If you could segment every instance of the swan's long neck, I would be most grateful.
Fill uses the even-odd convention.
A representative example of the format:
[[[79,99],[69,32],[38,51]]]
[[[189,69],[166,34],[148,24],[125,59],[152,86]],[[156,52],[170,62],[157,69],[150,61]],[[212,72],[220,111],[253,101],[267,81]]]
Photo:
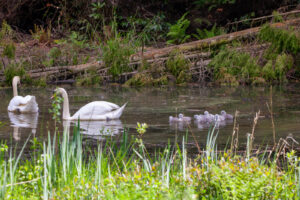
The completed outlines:
[[[61,94],[62,92],[63,102],[63,119],[65,120],[70,119],[69,105],[69,101],[68,96],[65,90],[62,90]]]
[[[12,82],[13,90],[13,94],[14,96],[18,96],[17,87],[18,81],[15,79],[13,79],[13,84]]]

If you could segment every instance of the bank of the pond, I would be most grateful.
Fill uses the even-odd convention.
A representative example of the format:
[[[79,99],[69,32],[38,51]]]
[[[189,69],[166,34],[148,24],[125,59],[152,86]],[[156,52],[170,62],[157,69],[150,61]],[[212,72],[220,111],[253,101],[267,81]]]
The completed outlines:
[[[1,142],[0,155],[0,198],[5,199],[116,199],[298,199],[300,194],[299,167],[299,160],[294,151],[284,154],[276,149],[270,158],[268,154],[257,155],[252,153],[250,136],[245,154],[238,155],[227,151],[218,155],[215,142],[217,135],[213,130],[208,133],[206,146],[196,159],[191,159],[187,154],[185,144],[186,138],[182,138],[182,146],[167,147],[163,150],[156,152],[154,156],[149,156],[147,150],[143,144],[142,136],[129,140],[126,133],[123,134],[122,144],[117,145],[113,142],[108,142],[104,145],[99,144],[98,148],[92,149],[87,147],[83,148],[79,129],[76,129],[71,137],[67,132],[57,135],[53,138],[49,138],[48,142],[42,144],[33,139],[29,138],[26,145],[31,145],[32,150],[30,159],[22,159],[22,152],[18,155],[14,155],[13,149],[8,149],[5,144]],[[285,159],[285,163],[282,167],[277,166],[278,159],[277,155]]]
[[[203,83],[212,82],[220,84],[237,85],[266,84],[280,84],[288,82],[299,81],[300,77],[300,72],[298,55],[300,50],[299,28],[300,18],[296,17],[283,22],[273,23],[262,26],[191,42],[155,49],[151,47],[145,47],[140,39],[132,40],[132,33],[117,34],[103,42],[88,41],[80,39],[79,33],[73,32],[70,36],[53,41],[49,39],[48,45],[42,45],[36,40],[30,40],[25,43],[15,43],[13,39],[14,33],[9,25],[3,22],[1,31],[4,35],[0,40],[0,47],[3,72],[0,72],[1,85],[10,85],[13,77],[17,75],[21,76],[21,82],[28,85],[45,86],[50,83],[76,83],[76,85],[102,85],[108,83],[119,83],[129,86],[142,86],[183,85],[190,83]]]

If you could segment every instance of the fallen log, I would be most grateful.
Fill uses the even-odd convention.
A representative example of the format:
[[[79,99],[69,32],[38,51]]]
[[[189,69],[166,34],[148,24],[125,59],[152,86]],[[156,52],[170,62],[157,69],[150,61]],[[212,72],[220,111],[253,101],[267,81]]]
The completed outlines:
[[[182,44],[149,51],[145,52],[141,55],[141,52],[135,54],[131,56],[133,62],[134,61],[138,61],[142,59],[148,60],[149,59],[153,59],[161,57],[166,56],[171,52],[175,50],[179,50],[183,52],[186,51],[199,50],[213,46],[219,45],[224,43],[228,43],[234,40],[241,39],[239,38],[244,38],[255,35],[260,31],[261,27],[254,27],[256,28],[252,28],[240,31],[222,35],[214,37],[201,40],[194,41]],[[273,27],[278,28],[283,28],[289,25],[293,25],[299,23],[300,23],[300,18],[296,18],[287,21],[278,23],[274,23],[269,26]]]

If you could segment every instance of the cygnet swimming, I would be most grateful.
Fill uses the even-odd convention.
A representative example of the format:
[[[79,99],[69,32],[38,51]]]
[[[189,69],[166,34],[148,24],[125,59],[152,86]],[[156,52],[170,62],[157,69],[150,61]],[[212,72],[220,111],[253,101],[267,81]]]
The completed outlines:
[[[221,117],[222,115],[225,119],[226,120],[233,120],[233,116],[231,114],[227,114],[223,109],[221,112]]]
[[[169,116],[169,122],[190,122],[191,121],[191,117],[184,116],[184,115],[180,113],[178,116],[178,117]]]

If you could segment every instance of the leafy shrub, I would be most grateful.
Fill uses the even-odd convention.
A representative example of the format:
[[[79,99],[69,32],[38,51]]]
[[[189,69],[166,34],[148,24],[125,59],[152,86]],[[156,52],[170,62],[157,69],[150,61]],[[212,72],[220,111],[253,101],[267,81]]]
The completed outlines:
[[[129,42],[131,41],[127,38],[121,38],[118,34],[115,38],[108,40],[106,45],[102,45],[103,55],[103,60],[105,64],[109,69],[108,71],[113,77],[114,78],[125,72],[133,71],[132,70],[132,69],[129,65],[129,58],[135,51],[134,45]]]
[[[237,1],[235,0],[197,0],[193,2],[197,7],[201,8],[206,7],[208,7],[209,12],[211,9],[216,7],[220,5],[229,4],[233,4]]]
[[[9,59],[11,59],[15,58],[15,54],[16,48],[13,42],[11,42],[4,45],[3,53],[3,56],[5,56]]]
[[[176,82],[177,84],[184,83],[190,80],[191,76],[190,77],[189,70],[191,65],[189,60],[185,59],[183,54],[177,51],[174,51],[173,53],[172,51],[166,63],[166,67],[169,72],[176,78]]]
[[[233,51],[231,51],[227,49],[223,49],[213,58],[209,65],[209,67],[213,67],[214,71],[214,79],[223,82],[237,84],[237,80],[246,83],[253,83],[251,82],[255,80],[255,77],[259,77],[260,75],[260,67],[255,59],[252,58],[249,54],[241,52]]]
[[[214,26],[210,29],[212,30],[208,30],[206,29],[202,30],[198,28],[196,30],[197,34],[192,34],[195,38],[199,40],[212,37],[220,35],[225,33],[224,29],[216,27],[216,24],[214,24]]]
[[[22,78],[25,74],[26,72],[24,68],[21,64],[15,64],[13,63],[9,65],[4,71],[5,78],[5,82],[7,85],[11,85],[13,77],[16,76],[20,76]]]
[[[185,16],[189,13],[186,13],[177,21],[178,22],[170,27],[170,31],[167,34],[168,37],[170,37],[170,40],[167,41],[168,44],[177,44],[184,43],[187,39],[191,38],[189,37],[191,36],[186,34],[186,30],[189,26],[190,25],[190,21],[187,19],[185,19]]]
[[[2,23],[0,33],[0,45],[2,45],[3,41],[8,40],[6,39],[11,40],[11,37],[12,39],[14,33],[12,29],[7,23],[5,20]]]
[[[299,52],[300,48],[300,39],[296,34],[294,31],[282,30],[283,29],[273,28],[268,25],[264,25],[266,26],[263,26],[261,30],[260,29],[259,37],[261,41],[270,42],[271,46],[269,52],[275,52],[277,53],[286,52],[295,54]]]

